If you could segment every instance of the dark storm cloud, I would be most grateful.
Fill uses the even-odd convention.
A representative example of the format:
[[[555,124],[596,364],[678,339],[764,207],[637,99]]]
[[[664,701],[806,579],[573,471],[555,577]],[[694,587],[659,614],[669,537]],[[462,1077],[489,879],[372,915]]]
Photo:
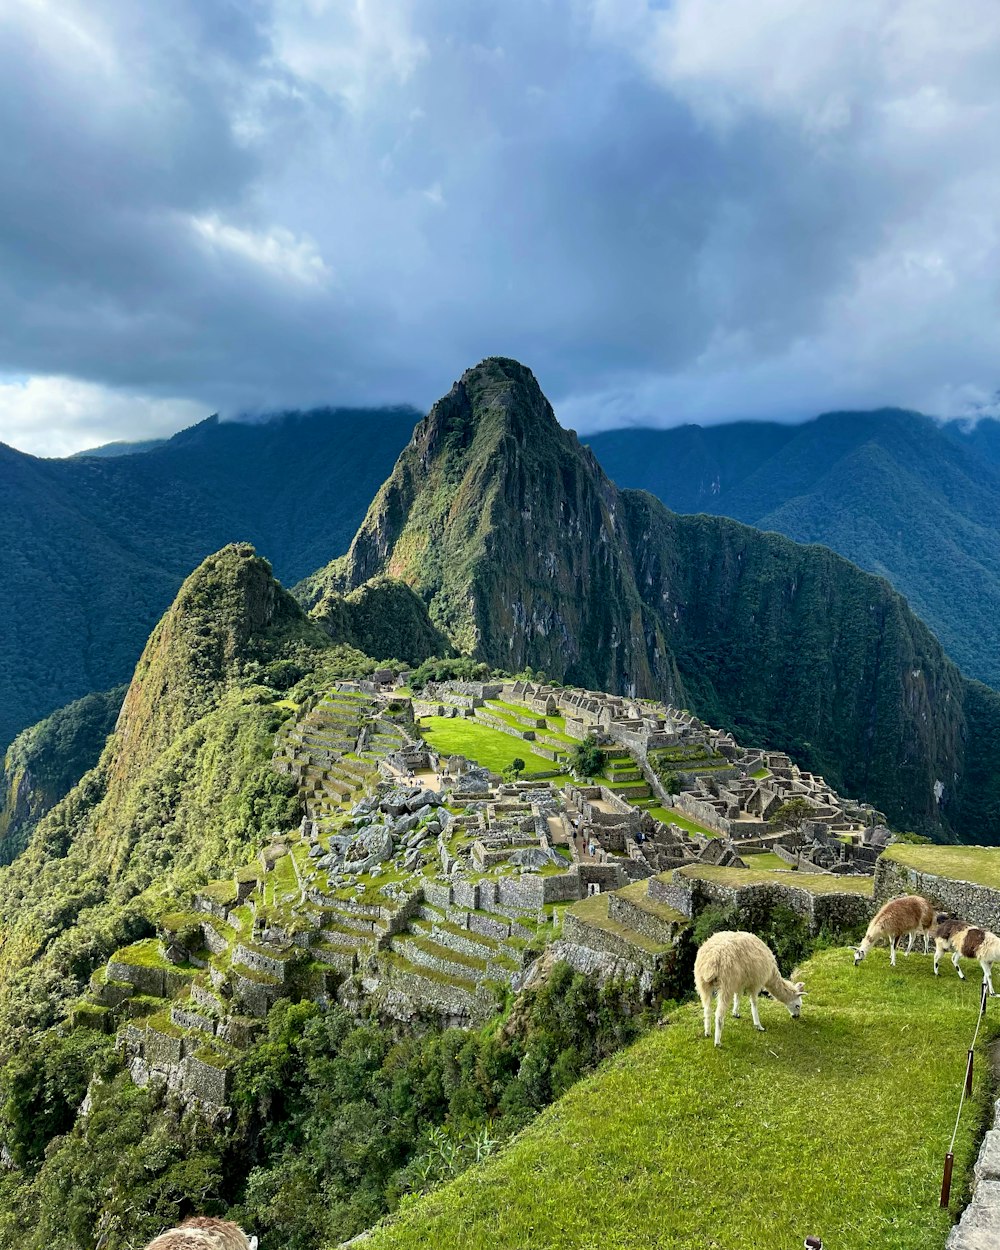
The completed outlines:
[[[331,402],[432,401],[462,369],[487,353],[515,354],[533,366],[566,422],[585,428],[623,421],[805,415],[837,405],[897,402],[945,410],[996,388],[1000,58],[1000,22],[993,4],[848,0],[837,6],[770,0],[678,0],[672,7],[625,0],[375,2],[178,0],[164,6],[12,0],[0,17],[0,440],[44,451],[175,428],[202,413]]]

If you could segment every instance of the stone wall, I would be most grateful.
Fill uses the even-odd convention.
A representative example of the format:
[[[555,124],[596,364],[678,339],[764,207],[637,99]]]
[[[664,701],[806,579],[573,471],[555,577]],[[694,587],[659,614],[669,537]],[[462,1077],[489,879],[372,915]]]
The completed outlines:
[[[263,951],[252,949],[239,942],[235,947],[234,957],[239,963],[252,970],[283,982],[286,978],[287,968],[290,961],[288,959],[270,955]]]
[[[182,1061],[181,1086],[184,1091],[202,1101],[218,1106],[226,1105],[229,1089],[229,1074],[227,1069],[214,1066],[194,1056],[188,1056]]]
[[[653,941],[665,944],[672,943],[678,929],[683,922],[674,923],[662,919],[655,914],[638,906],[626,897],[613,892],[608,898],[608,914],[610,918],[639,933]]]
[[[265,1017],[273,1004],[284,994],[283,986],[279,983],[260,981],[243,973],[235,966],[230,973],[235,994],[251,1014],[260,1018]]]
[[[677,795],[673,797],[672,805],[684,815],[695,821],[728,836],[732,822],[721,816],[711,804],[699,800],[683,791]]]
[[[835,932],[869,922],[876,908],[873,901],[861,893],[843,892],[816,894],[790,883],[773,883],[732,886],[681,875],[675,871],[670,878],[655,877],[650,879],[649,894],[652,899],[667,904],[690,918],[704,903],[713,902],[748,912],[766,911],[776,906],[785,906],[807,919],[814,933],[825,927]]]
[[[190,978],[183,974],[159,967],[126,963],[112,959],[107,966],[107,977],[108,981],[126,982],[134,986],[140,993],[162,998],[168,998],[186,985]]]
[[[514,908],[524,911],[537,911],[545,903],[545,878],[532,875],[525,875],[517,878],[501,878],[498,883],[497,902],[500,907]]]
[[[1000,890],[917,871],[900,864],[884,855],[877,862],[875,872],[875,899],[879,905],[901,894],[914,893],[924,895],[940,908],[969,922],[1000,933]]]
[[[663,961],[664,955],[648,952],[613,932],[588,923],[570,911],[565,915],[562,937],[565,941],[605,952],[637,964],[650,971],[654,969]]]

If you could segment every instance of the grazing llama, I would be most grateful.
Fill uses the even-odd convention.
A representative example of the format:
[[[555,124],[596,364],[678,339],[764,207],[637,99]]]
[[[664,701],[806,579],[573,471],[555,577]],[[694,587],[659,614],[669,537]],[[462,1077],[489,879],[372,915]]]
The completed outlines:
[[[187,1220],[178,1227],[162,1233],[147,1246],[145,1250],[257,1250],[257,1238],[246,1234],[234,1223],[209,1217],[195,1217]]]
[[[704,1033],[707,1038],[710,1033],[710,1007],[713,993],[718,997],[715,1018],[715,1046],[720,1046],[726,1005],[731,997],[733,1018],[739,1018],[739,995],[749,994],[754,1028],[764,1032],[758,1013],[757,997],[763,989],[785,1005],[794,1019],[800,1015],[804,983],[785,980],[780,974],[774,954],[764,942],[750,932],[722,931],[711,936],[698,950],[694,967],[696,987],[704,1009]]]
[[[935,922],[935,910],[929,901],[921,896],[909,895],[897,898],[885,904],[873,918],[859,947],[855,948],[854,957],[855,966],[863,960],[873,945],[882,937],[888,938],[890,951],[890,964],[895,967],[897,943],[905,936],[909,936],[905,954],[910,955],[916,935],[923,936],[925,953],[929,953],[929,936]]]
[[[932,934],[935,942],[934,973],[939,976],[939,964],[942,954],[951,950],[953,964],[960,978],[965,979],[960,964],[960,957],[974,958],[978,960],[983,971],[985,984],[991,997],[997,996],[993,987],[991,975],[992,964],[1000,959],[1000,939],[991,931],[972,926],[962,921],[940,914]]]

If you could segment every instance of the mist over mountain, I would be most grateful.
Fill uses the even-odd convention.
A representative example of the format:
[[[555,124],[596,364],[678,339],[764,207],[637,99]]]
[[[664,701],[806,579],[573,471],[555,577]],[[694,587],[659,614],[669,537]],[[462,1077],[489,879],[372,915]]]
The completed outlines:
[[[831,413],[797,426],[746,422],[704,427],[617,430],[594,435],[588,441],[610,475],[621,485],[650,491],[677,512],[722,514],[803,542],[825,544],[863,568],[886,577],[901,592],[967,674],[994,686],[1000,685],[1000,422],[984,418],[971,427],[957,422],[939,422],[917,413],[889,409],[866,413]]]

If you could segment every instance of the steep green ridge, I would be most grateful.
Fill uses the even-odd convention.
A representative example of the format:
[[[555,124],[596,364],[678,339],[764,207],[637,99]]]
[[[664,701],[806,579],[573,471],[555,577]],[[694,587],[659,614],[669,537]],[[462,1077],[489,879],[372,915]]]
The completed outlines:
[[[652,606],[659,600],[673,605],[667,628],[691,704],[702,716],[733,728],[741,739],[779,742],[808,768],[842,784],[847,791],[872,798],[897,821],[915,817],[921,824],[935,819],[934,782],[957,773],[966,748],[962,710],[967,684],[928,630],[909,610],[904,600],[883,582],[863,574],[826,548],[801,546],[722,518],[676,516],[644,492],[622,492],[640,585]]]
[[[113,729],[127,689],[122,686],[110,691],[89,695],[68,705],[19,735],[7,750],[0,790],[0,864],[9,863],[24,847],[31,827],[66,794],[97,761],[107,738]]]
[[[346,555],[299,588],[307,603],[384,575],[402,578],[425,599],[432,619],[461,651],[508,670],[529,665],[554,679],[624,692],[657,695],[739,731],[740,739],[792,750],[801,763],[885,810],[894,822],[976,840],[1000,840],[999,773],[990,726],[1000,715],[1000,697],[966,682],[930,632],[890,586],[823,548],[799,545],[723,518],[675,516],[648,493],[618,490],[575,436],[559,427],[531,372],[513,361],[491,358],[467,373],[421,423],[374,502]]]
[[[576,1086],[499,1154],[411,1206],[364,1244],[374,1250],[413,1250],[417,1247],[458,1246],[474,1250],[599,1246],[622,1250],[668,1245],[672,1250],[770,1250],[801,1245],[808,1234],[845,1250],[938,1250],[947,1235],[953,1215],[938,1208],[941,1161],[951,1134],[979,987],[935,982],[926,959],[903,960],[892,970],[883,956],[866,979],[855,971],[844,948],[817,955],[800,970],[809,990],[800,1020],[792,1021],[781,1005],[762,999],[763,1037],[746,1019],[727,1022],[720,1051],[701,1037],[701,1007],[688,1007]],[[972,1166],[975,1113],[966,1111],[956,1146],[957,1176]],[[986,1072],[979,1070],[974,1093],[980,1108],[992,1107]],[[952,1193],[955,1208],[961,1203],[959,1182]]]
[[[931,627],[949,653],[969,675],[1000,686],[1000,467],[996,454],[998,422],[986,419],[970,430],[910,412],[885,410],[871,413],[831,413],[799,426],[751,423],[617,431],[594,435],[589,441],[607,471],[619,485],[647,489],[677,511],[727,515],[802,542],[822,542],[867,570],[886,576]]]
[[[376,578],[345,595],[327,589],[310,614],[336,640],[348,642],[366,654],[382,660],[397,659],[415,665],[432,656],[448,656],[451,650],[449,640],[433,625],[423,600],[404,582],[389,578]]]
[[[328,589],[355,589],[379,574],[401,579],[419,591],[436,626],[464,653],[473,653],[496,666],[518,672],[526,663],[581,685],[668,691],[677,689],[676,673],[656,619],[645,611],[636,588],[628,545],[616,514],[617,492],[572,433],[562,430],[529,369],[512,360],[491,359],[469,371],[417,426],[411,441],[377,495],[347,554],[298,588],[306,604],[316,603]]]
[[[361,671],[371,663],[350,648],[336,647],[274,580],[268,564],[245,545],[231,546],[209,558],[186,580],[176,600],[149,640],[127,693],[118,722],[95,768],[37,825],[27,848],[0,876],[0,1048],[23,1031],[57,1020],[65,1000],[79,993],[94,964],[120,946],[147,934],[161,894],[209,877],[219,863],[243,862],[272,831],[298,819],[294,785],[270,768],[274,732],[290,712],[290,699],[281,697],[290,673],[307,673],[301,696],[308,694],[310,677],[324,683],[330,670]]]
[[[232,541],[250,541],[270,556],[280,577],[290,584],[328,560],[331,550],[344,550],[373,496],[408,437],[419,414],[409,409],[291,412],[258,423],[206,421],[158,445],[124,455],[41,460],[0,445],[0,527],[4,533],[0,571],[7,609],[0,637],[0,753],[18,732],[73,699],[127,680],[153,626],[169,605],[188,572],[209,554]]]

